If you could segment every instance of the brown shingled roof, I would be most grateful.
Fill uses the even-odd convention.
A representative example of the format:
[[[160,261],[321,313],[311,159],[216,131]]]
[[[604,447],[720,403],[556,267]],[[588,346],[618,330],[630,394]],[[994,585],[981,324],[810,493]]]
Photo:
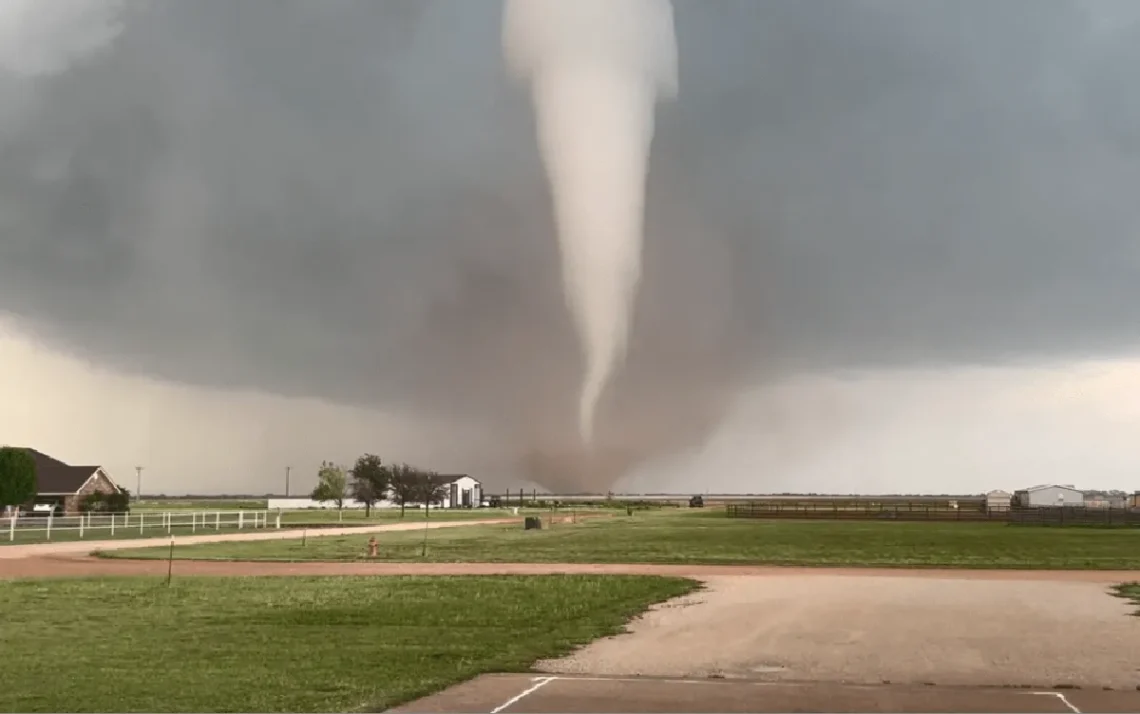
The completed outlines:
[[[72,466],[31,448],[23,447],[32,457],[36,465],[37,487],[37,494],[69,494],[77,492],[83,485],[100,467],[96,466]]]

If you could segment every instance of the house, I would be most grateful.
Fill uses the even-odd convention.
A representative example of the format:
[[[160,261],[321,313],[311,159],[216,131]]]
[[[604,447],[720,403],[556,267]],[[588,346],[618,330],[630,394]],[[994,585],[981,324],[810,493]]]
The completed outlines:
[[[483,501],[483,488],[481,482],[466,474],[449,474],[440,476],[448,480],[446,497],[443,506],[450,508],[476,508],[481,506]]]
[[[81,499],[90,494],[98,492],[108,494],[116,493],[122,490],[109,476],[102,467],[92,465],[72,466],[31,448],[25,448],[35,463],[37,482],[37,494],[33,503],[26,504],[29,509],[36,505],[55,505],[58,513],[71,514],[78,513]]]
[[[1002,490],[994,490],[986,493],[986,511],[1009,511],[1011,508],[1013,495]]]
[[[1070,485],[1047,484],[1035,486],[1015,492],[1013,500],[1014,504],[1020,507],[1082,507],[1086,504],[1084,492]]]

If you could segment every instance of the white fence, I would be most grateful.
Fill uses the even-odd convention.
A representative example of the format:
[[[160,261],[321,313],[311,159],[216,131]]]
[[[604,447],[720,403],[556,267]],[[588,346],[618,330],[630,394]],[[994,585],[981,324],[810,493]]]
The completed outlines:
[[[96,513],[68,516],[50,514],[45,516],[31,515],[0,517],[0,537],[12,543],[30,543],[57,540],[89,539],[93,540],[144,537],[150,535],[208,533],[230,530],[281,528],[282,512],[263,510],[236,510],[232,511],[189,511],[118,513],[114,514]]]

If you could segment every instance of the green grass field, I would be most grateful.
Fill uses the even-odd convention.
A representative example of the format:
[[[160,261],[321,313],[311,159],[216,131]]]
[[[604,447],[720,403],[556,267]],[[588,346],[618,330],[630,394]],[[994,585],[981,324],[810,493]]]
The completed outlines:
[[[558,656],[596,638],[620,632],[628,620],[652,604],[687,593],[698,586],[690,580],[645,577],[557,576],[550,577],[234,578],[184,578],[166,587],[161,579],[0,581],[2,629],[0,712],[283,712],[378,711],[487,672],[526,671],[537,659]]]
[[[1137,609],[1133,614],[1140,617],[1140,582],[1130,582],[1118,585],[1113,588],[1113,594],[1119,597],[1129,600]]]
[[[1017,527],[990,523],[956,523],[752,520],[727,518],[715,512],[650,514],[582,521],[575,525],[561,524],[538,531],[523,531],[520,525],[492,525],[430,531],[426,559],[435,562],[554,562],[756,564],[784,565],[1041,569],[1140,569],[1140,530]],[[310,538],[305,545],[293,540],[198,545],[175,548],[175,557],[189,559],[266,560],[361,560],[366,550],[362,536]],[[379,533],[381,558],[400,561],[420,561],[422,532]],[[105,557],[166,558],[166,548],[106,552]]]
[[[49,540],[46,530],[47,518],[27,517],[20,520],[12,538],[7,528],[0,525],[0,546],[28,544],[51,541],[108,540],[160,537],[170,534],[179,536],[232,532],[238,531],[237,510],[246,510],[244,528],[251,528],[255,512],[259,516],[265,510],[237,509],[222,511],[219,518],[215,518],[216,511],[177,510],[165,511],[141,509],[132,511],[125,527],[122,514],[115,516],[116,528],[112,532],[109,515],[94,515],[82,532],[78,527],[78,517],[54,518]],[[397,509],[374,510],[368,518],[361,510],[307,510],[282,512],[281,527],[298,528],[306,526],[362,526],[406,522],[478,520],[489,520],[515,517],[510,509],[434,509],[427,514],[421,509],[410,510],[402,517]],[[548,515],[550,510],[520,509],[519,517],[535,514]],[[276,527],[276,511],[269,511],[266,520],[267,528]],[[170,513],[170,529],[164,527],[163,513]],[[144,519],[143,529],[139,528],[139,518]]]

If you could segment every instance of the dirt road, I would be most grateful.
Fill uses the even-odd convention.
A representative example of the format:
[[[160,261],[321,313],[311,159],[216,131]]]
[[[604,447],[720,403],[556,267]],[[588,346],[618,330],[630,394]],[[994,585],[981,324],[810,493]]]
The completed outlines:
[[[1020,579],[977,572],[952,578],[910,573],[902,577],[783,574],[760,577],[711,576],[705,591],[662,605],[631,624],[630,633],[596,642],[563,659],[539,664],[538,670],[558,674],[746,679],[882,684],[1056,687],[1062,685],[1135,689],[1140,682],[1140,618],[1128,616],[1134,606],[1107,593],[1106,583],[1064,578],[1065,574]]]

